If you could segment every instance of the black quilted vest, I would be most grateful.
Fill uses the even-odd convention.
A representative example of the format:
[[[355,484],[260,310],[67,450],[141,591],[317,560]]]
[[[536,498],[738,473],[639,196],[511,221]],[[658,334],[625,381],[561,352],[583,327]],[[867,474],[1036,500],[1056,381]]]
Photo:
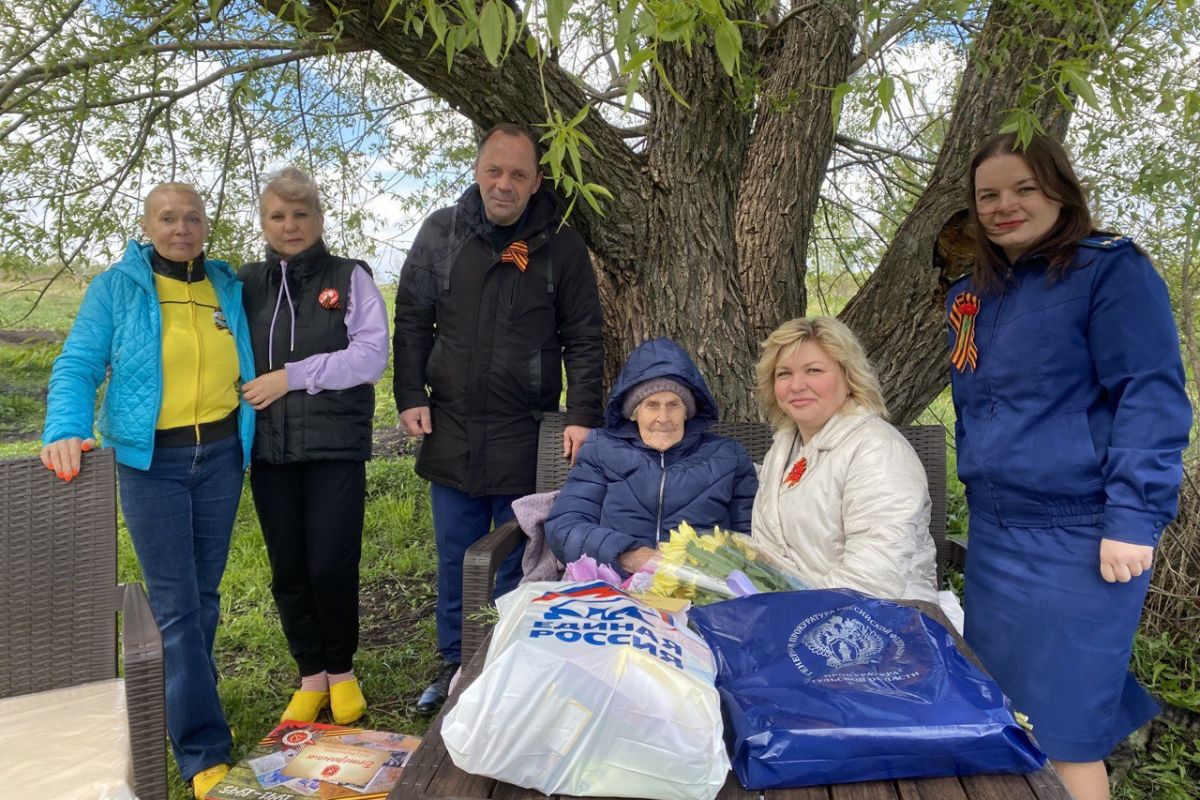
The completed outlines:
[[[272,317],[276,314],[283,274],[279,257],[269,249],[267,261],[245,265],[238,273],[243,282],[243,303],[247,314],[258,376],[315,354],[345,349],[349,342],[345,322],[352,272],[356,265],[369,270],[362,262],[331,256],[320,239],[313,247],[287,260],[286,277],[295,317],[294,335],[287,294],[279,301],[273,334],[273,347],[269,347]],[[325,390],[311,396],[305,389],[293,390],[257,414],[252,460],[276,464],[315,460],[367,460],[371,457],[374,389],[370,383],[344,390]],[[336,291],[336,304],[330,290]]]

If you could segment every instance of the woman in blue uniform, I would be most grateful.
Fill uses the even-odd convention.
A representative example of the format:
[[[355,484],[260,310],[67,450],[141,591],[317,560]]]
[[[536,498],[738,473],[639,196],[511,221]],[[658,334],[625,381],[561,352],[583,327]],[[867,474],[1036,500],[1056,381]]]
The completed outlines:
[[[1061,145],[1040,135],[1021,151],[1010,134],[988,139],[974,156],[968,178],[968,207],[976,239],[975,272],[952,287],[947,299],[959,469],[970,508],[970,554],[966,569],[965,637],[1015,705],[1030,716],[1036,736],[1077,800],[1109,797],[1104,759],[1115,745],[1157,713],[1157,705],[1128,672],[1131,645],[1149,582],[1155,544],[1175,513],[1191,417],[1177,335],[1166,288],[1145,254],[1127,238],[1095,231],[1079,182]]]

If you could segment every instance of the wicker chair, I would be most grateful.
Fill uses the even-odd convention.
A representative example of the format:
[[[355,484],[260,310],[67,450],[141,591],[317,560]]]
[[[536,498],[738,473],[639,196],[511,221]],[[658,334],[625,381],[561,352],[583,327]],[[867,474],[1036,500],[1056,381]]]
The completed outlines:
[[[0,698],[68,687],[118,677],[116,615],[122,613],[121,642],[135,791],[141,800],[167,800],[164,676],[161,638],[141,585],[117,585],[117,534],[114,455],[110,449],[85,454],[79,476],[69,483],[56,478],[36,457],[0,461],[0,562],[5,574],[0,597]]]
[[[471,659],[488,634],[488,626],[479,619],[478,612],[492,605],[496,572],[504,560],[523,539],[524,534],[514,521],[493,531],[469,548],[464,559],[462,642],[463,664]],[[946,535],[946,446],[944,429],[936,424],[899,428],[916,451],[926,471],[932,503],[930,531],[936,545],[939,586],[946,566],[961,563],[961,556]],[[544,414],[540,427],[536,484],[536,492],[552,491],[562,486],[570,469],[562,456],[562,433],[565,415],[560,413]],[[767,424],[756,422],[718,422],[709,429],[713,432],[740,441],[756,464],[761,462],[773,440],[773,432]]]

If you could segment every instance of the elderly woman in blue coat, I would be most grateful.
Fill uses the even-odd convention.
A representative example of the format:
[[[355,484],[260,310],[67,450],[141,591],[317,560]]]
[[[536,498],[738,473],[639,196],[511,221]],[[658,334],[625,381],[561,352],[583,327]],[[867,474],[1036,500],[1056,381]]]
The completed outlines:
[[[193,186],[171,182],[154,187],[146,197],[141,227],[149,243],[130,242],[122,260],[92,280],[50,377],[41,460],[62,479],[70,481],[81,469],[81,452],[93,448],[94,409],[98,388],[108,378],[97,426],[106,446],[115,450],[122,511],[147,585],[150,604],[162,635],[165,660],[167,729],[179,771],[200,798],[229,770],[231,738],[218,695],[212,649],[220,608],[219,590],[254,433],[254,409],[239,396],[239,383],[254,379],[254,361],[239,284],[228,263],[206,257],[203,248],[210,228],[203,203]]]
[[[718,407],[696,365],[682,348],[666,338],[645,342],[630,354],[607,401],[605,427],[590,433],[545,524],[547,542],[560,560],[567,564],[587,555],[624,573],[635,573],[655,552],[656,546],[680,523],[748,532],[757,482],[754,466],[744,448],[733,440],[710,433],[707,428],[718,419]]]
[[[1062,146],[1040,134],[1023,150],[1010,134],[989,138],[975,154],[968,177],[968,208],[977,243],[974,273],[951,288],[947,300],[959,471],[970,508],[970,555],[966,566],[965,637],[1018,709],[1029,715],[1038,739],[1077,800],[1102,800],[1110,795],[1103,760],[1115,745],[1158,712],[1155,703],[1127,671],[1157,541],[1176,512],[1183,450],[1193,421],[1167,288],[1144,253],[1126,237],[1095,231],[1079,181]]]

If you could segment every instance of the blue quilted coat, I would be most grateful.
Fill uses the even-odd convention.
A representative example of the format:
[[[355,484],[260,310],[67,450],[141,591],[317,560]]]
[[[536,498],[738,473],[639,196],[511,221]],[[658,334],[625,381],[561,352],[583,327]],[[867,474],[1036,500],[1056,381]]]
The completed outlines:
[[[42,437],[44,444],[71,437],[92,438],[96,393],[111,366],[111,376],[99,414],[98,427],[105,446],[114,448],[117,462],[141,470],[149,469],[153,455],[155,426],[162,399],[161,318],[150,260],[152,246],[130,241],[122,260],[92,279],[73,326],[54,365],[49,384],[46,422]],[[205,259],[205,269],[235,339],[242,382],[255,378],[253,355],[241,299],[241,285],[225,261]],[[244,456],[244,466],[248,465],[254,429],[254,411],[243,399],[239,412],[239,430]]]
[[[749,533],[757,480],[754,467],[744,448],[736,441],[709,433],[706,429],[719,418],[716,403],[699,371],[686,352],[671,340],[657,339],[642,344],[631,353],[609,397],[605,412],[606,426],[590,433],[545,524],[546,538],[558,558],[567,564],[586,554],[619,569],[617,558],[624,552],[643,546],[652,548],[683,520],[696,527],[719,527]],[[635,422],[622,416],[621,407],[626,392],[641,382],[656,377],[670,377],[692,388],[698,412],[686,424],[684,439],[664,453],[647,446],[642,441]]]

